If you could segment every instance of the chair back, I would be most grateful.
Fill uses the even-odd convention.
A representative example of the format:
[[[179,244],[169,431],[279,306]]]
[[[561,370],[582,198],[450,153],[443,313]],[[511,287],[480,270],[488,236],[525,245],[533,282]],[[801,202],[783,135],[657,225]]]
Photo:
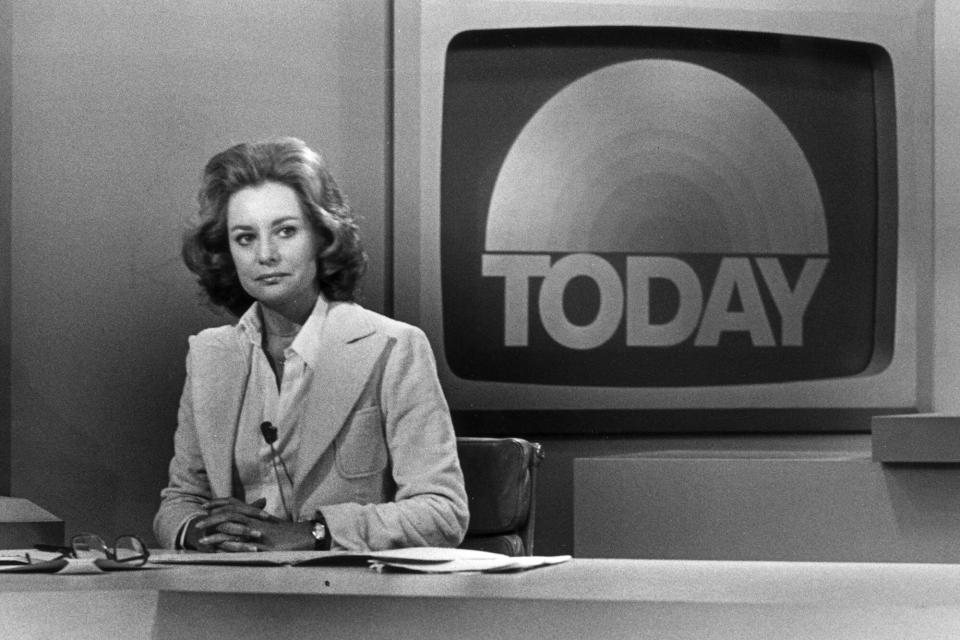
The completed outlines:
[[[513,556],[532,555],[535,518],[536,469],[543,457],[542,445],[519,438],[458,437],[457,444],[459,457],[464,476],[470,513],[469,527],[461,548],[485,550]]]

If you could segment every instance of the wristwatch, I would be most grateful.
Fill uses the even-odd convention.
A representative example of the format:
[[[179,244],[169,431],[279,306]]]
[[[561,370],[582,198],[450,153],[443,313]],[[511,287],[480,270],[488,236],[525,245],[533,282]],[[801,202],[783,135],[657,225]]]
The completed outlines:
[[[311,522],[312,526],[311,533],[314,539],[314,550],[329,550],[330,546],[330,540],[328,531],[325,520],[321,512],[317,511],[314,518]]]

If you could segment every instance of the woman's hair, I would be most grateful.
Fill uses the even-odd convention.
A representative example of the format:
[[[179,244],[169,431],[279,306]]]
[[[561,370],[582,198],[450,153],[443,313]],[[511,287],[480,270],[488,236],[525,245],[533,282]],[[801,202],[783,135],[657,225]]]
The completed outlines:
[[[227,208],[230,197],[240,190],[270,182],[286,185],[296,193],[305,217],[319,235],[316,281],[321,292],[330,300],[349,301],[354,299],[358,283],[366,268],[366,257],[359,238],[358,227],[342,194],[321,155],[311,149],[301,140],[287,137],[236,145],[212,157],[205,167],[198,196],[199,211],[194,222],[183,236],[182,257],[187,267],[198,276],[199,283],[212,302],[240,316],[254,300],[241,286],[230,251],[227,223]]]

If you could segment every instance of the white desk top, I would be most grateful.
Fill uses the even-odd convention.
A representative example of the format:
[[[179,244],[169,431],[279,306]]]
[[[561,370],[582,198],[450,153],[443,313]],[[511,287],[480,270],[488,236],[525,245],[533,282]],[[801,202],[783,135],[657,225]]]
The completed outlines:
[[[490,638],[579,640],[586,637],[620,640],[676,638],[682,640],[768,640],[775,637],[809,640],[950,640],[960,636],[960,565],[612,560],[584,559],[522,573],[452,575],[378,574],[363,568],[186,566],[99,575],[0,574],[0,618],[4,634],[34,640],[62,637],[137,639],[208,637],[260,640],[264,637],[315,637],[318,629],[335,629],[337,637],[368,640],[448,640],[452,637],[480,640]]]
[[[379,574],[360,567],[264,567],[174,566],[134,572],[121,572],[91,575],[0,574],[0,593],[137,590],[211,593],[394,596],[440,598],[516,599],[642,602],[730,603],[821,605],[844,601],[867,605],[960,606],[960,565],[938,564],[760,562],[654,560],[575,559],[566,564],[510,574],[421,575],[396,573]]]

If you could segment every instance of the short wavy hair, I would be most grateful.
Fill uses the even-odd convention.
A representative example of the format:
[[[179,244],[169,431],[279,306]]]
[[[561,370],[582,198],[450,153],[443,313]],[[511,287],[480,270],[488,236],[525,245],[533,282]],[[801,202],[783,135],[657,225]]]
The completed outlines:
[[[358,226],[344,197],[321,155],[296,138],[284,137],[257,142],[237,144],[213,156],[205,166],[198,196],[199,212],[183,235],[182,256],[185,264],[198,278],[198,282],[213,304],[224,307],[236,316],[240,315],[255,301],[242,287],[230,252],[227,222],[227,208],[230,197],[241,189],[273,182],[289,186],[296,193],[305,217],[319,235],[316,281],[321,292],[331,301],[350,301],[355,299],[359,283],[366,269],[366,257],[360,240]]]

